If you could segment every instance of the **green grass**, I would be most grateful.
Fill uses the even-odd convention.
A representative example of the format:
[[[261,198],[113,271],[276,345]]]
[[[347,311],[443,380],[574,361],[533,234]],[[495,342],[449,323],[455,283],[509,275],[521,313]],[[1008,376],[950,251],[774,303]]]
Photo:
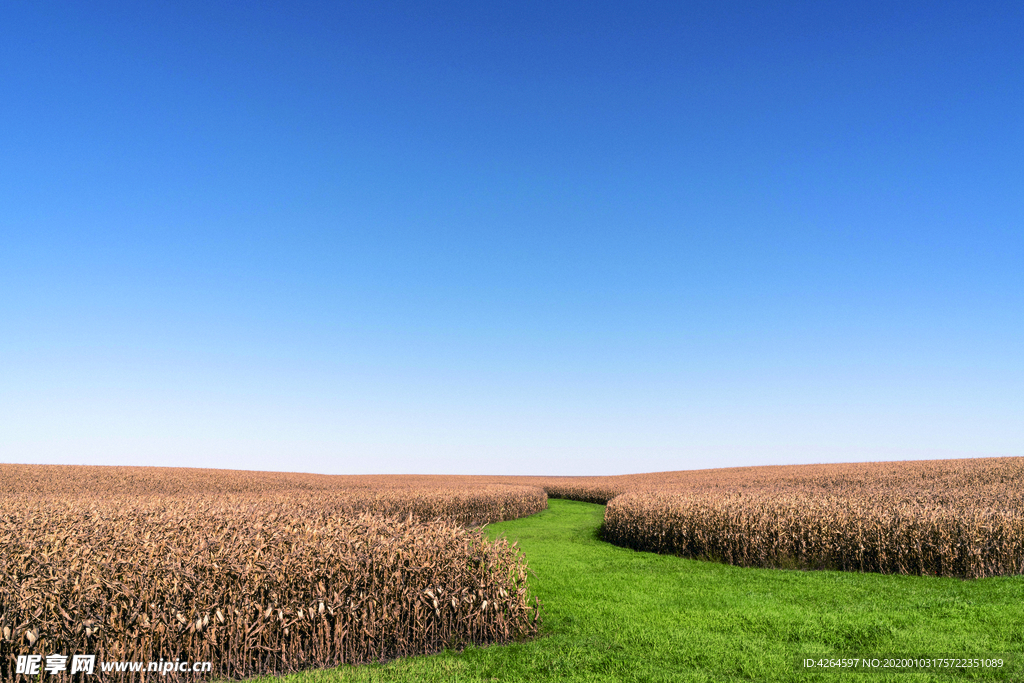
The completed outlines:
[[[409,681],[560,681],[859,681],[863,683],[974,680],[970,674],[812,673],[796,670],[795,661],[801,655],[831,656],[1011,653],[1024,658],[1024,576],[966,581],[944,578],[741,568],[623,549],[597,540],[604,506],[552,499],[550,509],[529,518],[488,526],[490,536],[503,535],[520,543],[532,570],[531,589],[542,601],[543,636],[531,642],[408,658],[381,665],[351,666],[266,680],[311,683]],[[1010,671],[982,676],[982,680],[1024,680],[1024,661],[1017,660]]]

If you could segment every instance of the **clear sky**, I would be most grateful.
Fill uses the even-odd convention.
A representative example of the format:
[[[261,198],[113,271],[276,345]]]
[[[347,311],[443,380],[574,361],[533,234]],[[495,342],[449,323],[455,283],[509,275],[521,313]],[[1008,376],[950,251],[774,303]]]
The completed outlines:
[[[1024,4],[1017,2],[690,3],[420,2],[9,2],[0,9],[0,462],[197,466],[338,473],[608,474],[758,464],[1024,455]]]

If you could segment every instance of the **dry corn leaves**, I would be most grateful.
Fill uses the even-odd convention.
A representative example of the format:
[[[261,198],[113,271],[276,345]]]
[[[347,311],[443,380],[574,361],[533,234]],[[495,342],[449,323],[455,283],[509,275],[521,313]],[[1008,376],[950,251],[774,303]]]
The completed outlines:
[[[260,493],[204,493],[187,496],[128,495],[107,490],[74,498],[53,493],[61,481],[44,492],[7,497],[0,507],[0,680],[17,680],[15,661],[18,654],[96,654],[99,661],[212,661],[216,675],[234,677],[388,659],[402,655],[530,637],[537,630],[537,606],[527,604],[525,561],[514,546],[452,522],[529,514],[547,504],[542,489],[493,485],[470,492],[458,488],[294,491],[270,490]],[[135,674],[107,674],[123,681]],[[90,680],[104,679],[99,670]]]
[[[988,459],[753,468],[670,474],[654,484],[655,475],[643,475],[624,485],[629,490],[609,501],[605,516],[604,536],[611,542],[636,549],[713,559],[744,566],[814,568],[973,578],[1024,573],[1024,458]]]

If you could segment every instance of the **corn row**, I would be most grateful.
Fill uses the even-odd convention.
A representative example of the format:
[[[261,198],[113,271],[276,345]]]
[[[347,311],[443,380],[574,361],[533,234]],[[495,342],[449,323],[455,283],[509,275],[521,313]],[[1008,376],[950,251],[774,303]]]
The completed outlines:
[[[812,568],[973,578],[1024,573],[1024,458],[995,459],[760,468],[681,473],[661,477],[661,485],[652,484],[652,475],[640,475],[629,482],[634,488],[610,500],[606,508],[603,538],[629,548],[721,561],[742,566]]]
[[[346,498],[298,500],[295,496],[240,495],[195,497],[148,497],[131,502],[108,496],[67,502],[52,498],[6,500],[0,512],[0,680],[29,680],[14,673],[14,659],[21,654],[90,653],[102,660],[171,661],[211,661],[218,676],[237,677],[388,659],[402,655],[525,638],[536,632],[538,608],[527,603],[525,561],[514,546],[444,520],[420,521],[407,508],[405,519],[366,512],[338,514]],[[146,680],[143,674],[116,674],[118,680]],[[190,674],[148,675],[165,681]],[[105,680],[99,671],[88,680]],[[47,680],[67,680],[65,673]]]

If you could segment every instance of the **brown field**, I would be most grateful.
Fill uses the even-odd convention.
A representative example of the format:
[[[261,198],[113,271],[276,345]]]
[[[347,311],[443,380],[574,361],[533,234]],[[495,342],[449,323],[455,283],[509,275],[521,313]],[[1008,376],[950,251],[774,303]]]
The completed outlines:
[[[1024,458],[741,468],[600,477],[527,477],[345,476],[159,468],[0,465],[0,680],[13,680],[16,654],[94,653],[102,660],[163,660],[213,661],[218,675],[234,677],[388,659],[407,654],[526,638],[536,633],[539,606],[527,603],[525,559],[505,541],[486,541],[477,525],[525,516],[546,508],[547,496],[606,503],[604,538],[630,548],[764,567],[813,568],[973,577],[1024,573]]]
[[[523,517],[545,508],[546,496],[542,488],[494,477],[433,476],[427,475],[384,475],[350,476],[206,469],[142,467],[115,467],[0,464],[0,501],[27,500],[109,500],[135,502],[153,497],[190,499],[231,494],[248,494],[261,497],[282,496],[288,499],[313,500],[329,494],[331,509],[340,514],[367,512],[404,516],[410,514],[421,520],[443,519],[464,526],[474,526]]]
[[[527,604],[526,560],[505,540],[488,541],[474,525],[528,515],[547,506],[543,489],[436,477],[335,478],[311,475],[144,468],[41,467],[1,465],[0,478],[0,680],[30,680],[14,671],[19,654],[89,653],[101,661],[212,661],[216,675],[235,677],[389,659],[404,655],[527,638],[537,631],[538,607]],[[111,674],[107,679],[128,680],[131,675]],[[104,680],[99,671],[87,680]]]

